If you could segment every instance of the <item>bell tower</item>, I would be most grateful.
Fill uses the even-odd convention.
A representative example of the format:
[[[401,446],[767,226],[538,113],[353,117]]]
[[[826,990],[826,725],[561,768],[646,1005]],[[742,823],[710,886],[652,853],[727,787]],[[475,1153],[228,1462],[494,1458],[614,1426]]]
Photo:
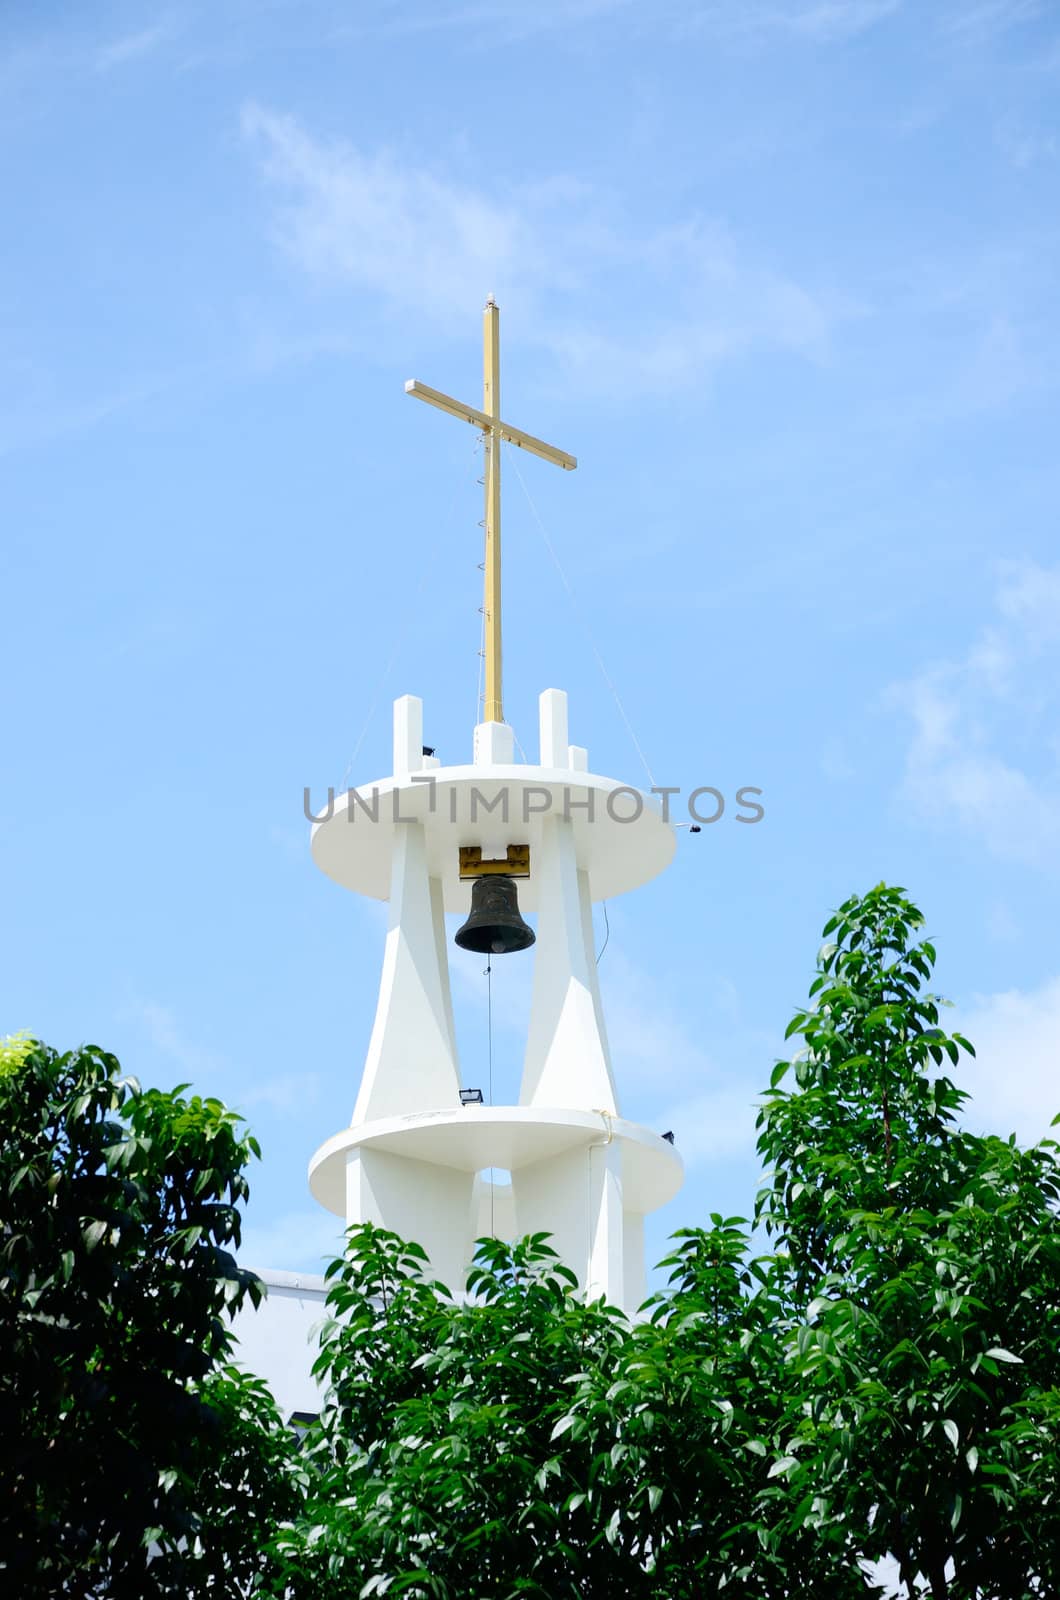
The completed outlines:
[[[316,864],[344,888],[390,903],[376,1016],[350,1125],[329,1139],[310,1160],[309,1181],[316,1200],[350,1223],[369,1219],[425,1246],[434,1273],[459,1294],[477,1238],[492,1231],[510,1238],[544,1230],[585,1291],[634,1311],[644,1297],[643,1217],[672,1198],[684,1177],[679,1155],[660,1135],[621,1117],[593,954],[592,903],[638,888],[672,860],[676,837],[655,796],[591,771],[586,748],[569,743],[567,696],[555,688],[540,694],[538,763],[515,764],[512,728],[502,720],[500,450],[503,441],[572,471],[575,458],[501,421],[499,409],[499,314],[491,298],[484,314],[484,398],[481,412],[412,380],[405,391],[481,430],[485,452],[485,700],[468,765],[443,766],[422,747],[422,701],[406,695],[394,703],[393,774],[342,794],[311,834]],[[466,918],[455,939],[465,947],[534,964],[533,993],[518,1105],[463,1104],[447,955],[445,912]],[[493,1185],[485,1175],[493,1168],[510,1173],[510,1185]],[[522,912],[536,913],[536,934],[523,922]]]

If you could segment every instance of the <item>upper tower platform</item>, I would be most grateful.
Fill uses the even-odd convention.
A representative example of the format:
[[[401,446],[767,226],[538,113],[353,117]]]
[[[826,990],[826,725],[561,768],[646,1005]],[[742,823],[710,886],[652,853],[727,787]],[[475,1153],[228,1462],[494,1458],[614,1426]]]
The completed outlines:
[[[476,729],[474,761],[467,765],[443,766],[423,752],[422,704],[409,695],[395,703],[394,774],[336,797],[333,808],[312,829],[312,853],[317,866],[343,887],[380,901],[389,899],[393,853],[398,831],[413,821],[423,826],[428,873],[440,883],[445,912],[468,913],[472,885],[459,877],[460,847],[479,846],[486,859],[503,859],[509,843],[516,838],[537,854],[547,818],[569,821],[576,866],[587,875],[590,901],[607,900],[647,883],[669,865],[675,850],[675,831],[663,818],[659,797],[589,771],[586,749],[568,744],[566,694],[551,689],[542,696],[539,765],[515,764],[512,760],[512,730],[504,724],[484,723]],[[538,910],[538,877],[532,872],[518,892],[523,910]]]

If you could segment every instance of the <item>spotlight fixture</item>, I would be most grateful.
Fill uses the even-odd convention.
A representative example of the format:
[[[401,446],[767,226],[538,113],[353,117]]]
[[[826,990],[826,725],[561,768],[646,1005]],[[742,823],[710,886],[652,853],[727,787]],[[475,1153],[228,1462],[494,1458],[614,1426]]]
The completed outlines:
[[[667,1131],[662,1133],[661,1137],[670,1144],[674,1146],[675,1138],[673,1131]]]
[[[432,757],[435,755],[436,747],[429,747],[423,744],[421,752],[424,757]]]
[[[483,1094],[481,1088],[469,1088],[459,1090],[460,1103],[464,1106],[477,1104],[479,1105],[483,1104]]]

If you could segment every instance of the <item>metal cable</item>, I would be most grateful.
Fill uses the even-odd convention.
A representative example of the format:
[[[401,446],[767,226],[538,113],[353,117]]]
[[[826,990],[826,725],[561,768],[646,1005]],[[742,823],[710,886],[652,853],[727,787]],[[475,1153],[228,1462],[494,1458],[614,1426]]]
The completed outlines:
[[[531,496],[519,467],[516,455],[509,450],[509,459],[525,495],[546,547],[555,565],[577,618],[584,630],[601,673],[615,701],[616,706],[640,760],[647,774],[650,786],[655,787],[652,771],[627,714],[617,688],[607,670],[593,633],[546,529],[545,525]]]
[[[487,978],[487,1027],[488,1049],[488,1103],[492,1108],[493,1102],[493,1037],[492,1014],[492,963],[489,957],[485,974]],[[496,1237],[495,1218],[495,1169],[490,1168],[490,1237]]]

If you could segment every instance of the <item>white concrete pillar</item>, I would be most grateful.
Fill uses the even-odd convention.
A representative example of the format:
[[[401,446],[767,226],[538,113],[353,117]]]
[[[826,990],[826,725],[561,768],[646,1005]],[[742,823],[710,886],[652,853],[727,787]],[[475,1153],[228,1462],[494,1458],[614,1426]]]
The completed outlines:
[[[617,1142],[606,1142],[602,1141],[588,1149],[588,1202],[591,1227],[590,1256],[585,1281],[586,1299],[603,1297],[620,1306],[625,1307],[624,1268],[625,1264],[624,1217],[622,1200],[621,1147]]]
[[[458,1106],[460,1081],[454,1031],[440,887],[428,878],[424,825],[411,821],[394,828],[389,920],[377,1009],[361,1084],[352,1120],[354,1124],[385,1117]]]
[[[532,1004],[520,1100],[523,1105],[560,1106],[617,1112],[616,1094],[611,1072],[592,942],[591,910],[587,877],[578,872],[572,822],[555,815],[543,818],[540,841],[532,858],[531,870],[537,885],[538,914]]]
[[[539,705],[540,765],[544,768],[566,768],[568,757],[568,697],[564,691],[550,689],[540,693]]]
[[[413,773],[419,771],[423,763],[423,713],[422,700],[416,696],[406,695],[395,700],[393,707],[393,774],[398,781],[405,780]]]
[[[643,1214],[626,1210],[623,1217],[624,1243],[624,1308],[629,1315],[634,1315],[647,1297]]]
[[[574,1273],[583,1291],[587,1280],[593,1227],[590,1211],[589,1151],[583,1145],[564,1153],[512,1171],[515,1229],[514,1236],[520,1238],[531,1233],[546,1232],[551,1236],[547,1242],[558,1254],[563,1264]]]
[[[448,960],[448,944],[446,934],[443,887],[441,879],[432,876],[429,881],[433,932],[437,967],[443,995],[448,1038],[452,1060],[456,1069],[458,1059],[451,985]]]
[[[514,760],[514,734],[511,726],[503,723],[488,722],[476,725],[474,736],[473,763],[477,766],[510,765]]]
[[[472,1251],[474,1173],[409,1159],[389,1152],[364,1148],[349,1152],[346,1163],[346,1223],[370,1221],[422,1246],[430,1257],[430,1274],[442,1280],[455,1295],[463,1292]]]
[[[512,1172],[515,1237],[542,1231],[550,1233],[549,1243],[577,1279],[580,1289],[589,1298],[603,1296],[618,1306],[625,1306],[625,1269],[620,1144],[608,1141],[606,1119],[601,1117],[600,1139]]]
[[[593,1109],[617,1110],[617,1093],[611,1073],[609,1044],[599,983],[589,879],[587,872],[579,870],[577,875],[579,907],[589,986],[592,999],[597,1032],[608,1073],[608,1081],[612,1096],[612,1103],[593,1102]]]

